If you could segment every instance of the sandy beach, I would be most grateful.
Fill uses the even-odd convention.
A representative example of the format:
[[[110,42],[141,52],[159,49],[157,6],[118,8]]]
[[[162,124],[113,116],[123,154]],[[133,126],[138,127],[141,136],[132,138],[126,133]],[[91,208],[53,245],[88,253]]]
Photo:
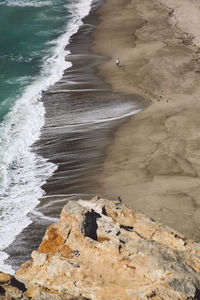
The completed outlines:
[[[83,19],[84,24],[79,28],[78,32],[70,37],[70,44],[66,45],[66,49],[72,53],[65,58],[72,63],[72,67],[66,69],[61,80],[60,80],[43,93],[42,101],[45,107],[45,123],[42,129],[39,140],[32,146],[32,151],[45,158],[57,166],[56,170],[43,186],[44,194],[38,205],[29,215],[32,223],[21,232],[10,246],[6,249],[6,253],[10,256],[7,261],[15,269],[26,260],[30,258],[31,251],[37,247],[40,243],[47,226],[58,219],[64,205],[70,200],[89,199],[95,195],[103,192],[99,180],[99,176],[102,172],[107,150],[113,141],[116,128],[120,127],[125,121],[127,116],[142,108],[146,102],[140,94],[133,98],[132,95],[116,92],[111,89],[110,85],[105,83],[102,77],[97,74],[97,66],[101,64],[107,58],[91,51],[93,42],[92,31],[98,24],[98,18],[96,15],[96,9],[103,2],[98,0],[93,2],[90,14]]]
[[[200,239],[200,116],[200,88],[199,84],[200,76],[200,27],[199,23],[200,13],[200,5],[197,0],[190,1],[186,0],[142,0],[110,0],[105,2],[98,12],[101,21],[94,32],[95,41],[93,49],[98,53],[105,55],[109,58],[99,67],[100,73],[108,83],[112,85],[113,90],[143,96],[148,100],[149,106],[141,112],[129,119],[116,133],[114,143],[109,147],[102,175],[100,181],[103,187],[104,195],[111,198],[119,196],[131,206],[137,208],[157,220],[167,224],[195,239]],[[120,58],[120,68],[115,65],[115,58]]]
[[[60,211],[68,200],[87,199],[96,194],[113,199],[119,196],[129,205],[142,211],[155,219],[171,226],[192,238],[200,239],[199,225],[200,221],[200,117],[200,89],[199,85],[200,73],[200,44],[199,31],[200,5],[196,1],[160,0],[108,0],[95,12],[96,6],[101,1],[94,1],[92,13],[84,19],[84,24],[72,38],[67,48],[72,52],[67,58],[74,65],[65,71],[63,78],[43,94],[42,100],[46,109],[45,122],[39,141],[32,146],[35,152],[56,164],[58,168],[43,187],[46,193],[38,206],[30,215],[32,222],[5,251],[11,256],[8,261],[15,269],[30,256],[31,251],[39,245],[47,225],[59,217]],[[138,109],[143,111],[127,118],[128,113],[134,113]],[[120,58],[120,67],[115,66],[115,58]]]

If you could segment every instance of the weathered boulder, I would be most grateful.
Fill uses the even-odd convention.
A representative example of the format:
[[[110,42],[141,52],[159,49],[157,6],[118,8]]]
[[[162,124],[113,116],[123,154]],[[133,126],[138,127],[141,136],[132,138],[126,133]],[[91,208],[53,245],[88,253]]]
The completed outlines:
[[[32,260],[23,264],[16,273],[16,278],[25,284],[27,290],[25,294],[28,298],[37,299],[95,299],[114,300],[121,299],[125,300],[136,299],[200,299],[200,244],[185,237],[168,227],[154,221],[137,210],[129,208],[119,201],[110,201],[96,197],[90,201],[69,201],[63,208],[59,222],[49,226],[38,250],[32,253]]]

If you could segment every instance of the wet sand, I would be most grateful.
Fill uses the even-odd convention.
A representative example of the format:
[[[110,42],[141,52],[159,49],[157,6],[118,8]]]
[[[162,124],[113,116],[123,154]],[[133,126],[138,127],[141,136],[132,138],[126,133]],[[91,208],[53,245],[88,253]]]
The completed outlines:
[[[95,13],[96,7],[101,4],[101,1],[94,1],[90,15],[84,19],[84,24],[75,35],[71,38],[70,43],[67,47],[72,53],[66,59],[72,62],[73,66],[65,71],[62,79],[43,94],[42,100],[45,106],[45,124],[42,130],[40,138],[32,148],[38,154],[47,158],[58,166],[56,171],[43,187],[46,193],[35,210],[30,213],[30,217],[33,223],[26,228],[6,250],[10,256],[7,261],[15,270],[22,263],[30,258],[31,251],[37,248],[41,241],[47,226],[56,221],[60,214],[61,210],[67,201],[72,199],[76,200],[80,198],[87,199],[91,199],[94,195],[103,193],[99,179],[100,175],[103,170],[103,163],[106,156],[106,151],[112,142],[115,130],[127,120],[127,115],[134,113],[139,109],[143,108],[146,103],[143,96],[112,91],[111,87],[98,74],[97,67],[108,58],[90,50],[93,44],[93,38],[91,34],[98,23],[98,19]]]
[[[117,130],[114,141],[108,150],[103,173],[100,180],[104,195],[112,199],[120,195],[123,200],[130,205],[141,210],[148,215],[179,230],[188,236],[200,240],[200,113],[200,50],[199,27],[200,6],[198,1],[178,0],[142,0],[109,0],[100,8],[99,13],[101,22],[94,31],[95,41],[94,51],[110,58],[100,66],[100,73],[112,87],[114,91],[132,93],[144,96],[149,103],[149,107],[133,117]],[[118,56],[120,60],[120,68],[116,68],[115,61]]]
[[[46,110],[46,122],[39,141],[34,145],[33,150],[57,164],[58,169],[44,187],[47,194],[41,199],[41,203],[31,215],[33,223],[21,233],[7,251],[11,256],[9,261],[15,268],[30,257],[31,251],[38,247],[47,225],[54,222],[68,199],[88,198],[97,193],[112,199],[119,196],[130,205],[196,239],[200,238],[199,224],[200,220],[200,163],[200,101],[200,90],[199,86],[200,72],[200,54],[198,40],[198,15],[200,11],[197,1],[180,0],[151,0],[107,0],[98,11],[98,19],[93,11],[85,20],[85,24],[71,40],[69,48],[73,54],[69,57],[74,66],[67,70],[62,79],[44,94],[43,99]],[[132,117],[118,118],[111,122],[102,121],[106,118],[112,118],[116,107],[121,113],[145,107],[147,101],[150,106]],[[120,68],[115,65],[116,57],[120,57]],[[94,7],[100,2],[94,1]],[[189,8],[192,14],[186,14]]]

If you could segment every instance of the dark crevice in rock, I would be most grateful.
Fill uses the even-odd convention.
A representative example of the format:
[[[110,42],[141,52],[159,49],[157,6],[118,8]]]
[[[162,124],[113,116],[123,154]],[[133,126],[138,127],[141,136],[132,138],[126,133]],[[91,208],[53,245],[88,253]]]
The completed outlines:
[[[200,291],[197,287],[196,290],[196,291],[194,299],[196,300],[200,300]]]
[[[107,216],[106,210],[104,205],[102,209],[102,214],[106,216]]]
[[[134,230],[132,231],[136,233],[134,234],[136,234],[142,239],[146,240],[146,238],[136,231]],[[153,240],[152,243],[154,242]]]
[[[122,228],[128,231],[133,231],[133,226],[128,226],[120,224],[120,228]]]
[[[97,229],[98,227],[97,222],[97,218],[101,218],[101,215],[93,210],[90,211],[92,212],[87,212],[85,215],[85,221],[83,225],[84,227],[84,235],[88,237],[89,237],[94,240],[98,240],[97,237]]]
[[[4,296],[5,294],[5,290],[1,285],[0,287],[0,295]]]
[[[120,242],[123,244],[127,243],[125,241],[120,239]]]
[[[66,240],[69,238],[71,231],[72,230],[69,230]]]
[[[24,284],[16,279],[17,278],[13,277],[12,276],[11,285],[17,288],[23,292],[25,292],[27,290]]]

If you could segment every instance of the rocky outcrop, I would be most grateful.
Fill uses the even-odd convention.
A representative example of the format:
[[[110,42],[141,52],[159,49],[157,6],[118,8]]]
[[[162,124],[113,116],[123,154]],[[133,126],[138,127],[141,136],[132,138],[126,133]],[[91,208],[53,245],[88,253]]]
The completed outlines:
[[[200,244],[186,238],[168,227],[154,221],[137,210],[131,209],[119,201],[111,201],[95,198],[90,201],[69,201],[63,208],[59,222],[49,226],[38,250],[32,252],[32,260],[24,263],[14,276],[27,287],[23,297],[34,299],[91,299],[114,300],[121,299],[125,300],[134,299],[200,299]]]
[[[26,290],[24,284],[18,281],[17,281],[15,277],[8,274],[7,274],[0,272],[0,300],[2,299],[6,299],[10,300],[15,299],[28,299],[24,294],[24,293]]]

